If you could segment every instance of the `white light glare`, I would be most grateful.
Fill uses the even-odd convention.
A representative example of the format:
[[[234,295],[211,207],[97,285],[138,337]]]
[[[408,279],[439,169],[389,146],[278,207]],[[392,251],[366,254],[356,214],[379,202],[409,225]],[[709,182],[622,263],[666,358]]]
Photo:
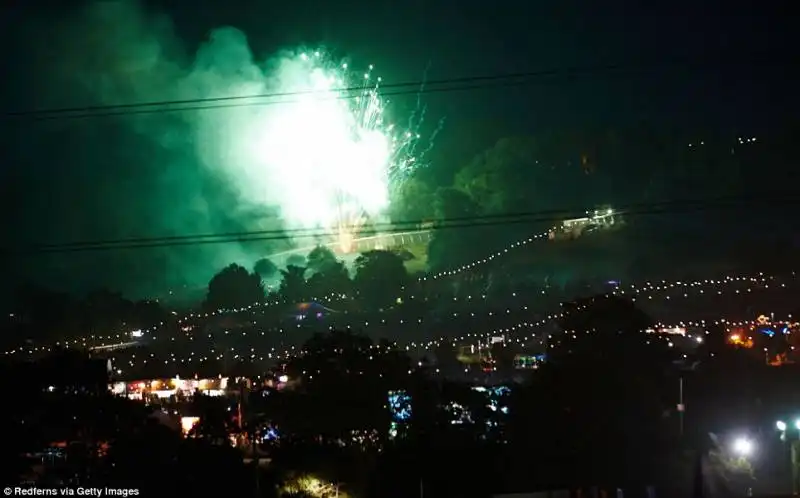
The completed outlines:
[[[786,431],[787,427],[787,424],[784,422],[779,420],[779,421],[776,422],[776,426],[779,431]]]
[[[753,445],[752,441],[747,438],[743,437],[738,437],[734,442],[733,448],[735,452],[741,456],[747,456],[751,454],[753,450]]]

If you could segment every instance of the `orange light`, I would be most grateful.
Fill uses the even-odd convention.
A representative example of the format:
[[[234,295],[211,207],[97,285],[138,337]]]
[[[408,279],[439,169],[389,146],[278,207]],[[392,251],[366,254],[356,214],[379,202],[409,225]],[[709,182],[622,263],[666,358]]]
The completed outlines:
[[[200,419],[199,417],[181,417],[181,426],[184,436],[186,435],[199,423]]]

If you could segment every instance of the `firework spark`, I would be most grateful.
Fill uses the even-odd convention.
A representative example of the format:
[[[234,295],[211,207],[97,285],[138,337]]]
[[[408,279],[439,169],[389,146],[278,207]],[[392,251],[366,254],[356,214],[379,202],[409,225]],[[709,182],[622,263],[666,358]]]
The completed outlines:
[[[355,72],[345,63],[334,63],[321,52],[299,54],[284,61],[277,71],[281,76],[278,92],[298,95],[289,102],[263,110],[263,118],[248,142],[254,145],[250,155],[266,170],[283,174],[271,176],[271,181],[278,181],[284,198],[281,204],[282,214],[290,224],[308,228],[322,228],[334,231],[340,251],[347,252],[353,251],[353,243],[367,221],[380,221],[385,217],[393,188],[419,166],[414,147],[421,136],[415,130],[419,123],[411,123],[409,129],[399,130],[386,118],[387,103],[380,93],[381,78],[373,74],[374,68],[370,65],[365,72]]]

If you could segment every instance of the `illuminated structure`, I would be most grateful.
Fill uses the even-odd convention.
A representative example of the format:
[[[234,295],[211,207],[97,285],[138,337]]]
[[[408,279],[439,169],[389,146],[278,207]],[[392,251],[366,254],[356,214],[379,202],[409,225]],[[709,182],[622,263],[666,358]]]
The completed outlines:
[[[118,382],[111,385],[110,389],[113,394],[135,400],[142,400],[146,401],[152,398],[163,399],[169,399],[174,396],[191,397],[196,391],[208,396],[222,396],[226,394],[229,386],[228,377],[223,377],[207,379],[183,379],[176,377],[172,379],[157,379],[129,382]]]
[[[472,366],[479,365],[484,372],[493,372],[496,368],[496,362],[492,355],[491,342],[487,344],[483,343],[468,345],[463,345],[458,348],[456,357],[459,362],[466,366]]]
[[[611,208],[602,208],[586,212],[586,216],[578,218],[566,219],[549,231],[548,236],[549,240],[555,240],[574,239],[580,237],[582,234],[597,230],[609,229],[618,223],[618,214]]]
[[[296,304],[291,315],[295,320],[299,321],[313,319],[321,319],[331,313],[335,313],[336,311],[315,302],[305,302]]]
[[[761,315],[752,322],[746,325],[741,325],[728,328],[727,343],[738,348],[751,349],[759,354],[763,353],[767,364],[774,366],[778,366],[795,363],[796,349],[800,344],[795,344],[800,340],[795,332],[798,324],[793,322],[781,321],[776,321],[771,317]]]
[[[480,364],[486,356],[486,351],[481,349],[480,345],[471,344],[469,345],[463,345],[458,347],[456,358],[461,364],[467,365]]]

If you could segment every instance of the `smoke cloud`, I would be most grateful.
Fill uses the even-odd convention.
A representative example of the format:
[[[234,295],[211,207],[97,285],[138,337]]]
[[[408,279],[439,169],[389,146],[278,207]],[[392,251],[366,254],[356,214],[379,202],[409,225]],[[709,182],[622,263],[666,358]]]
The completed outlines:
[[[27,207],[15,223],[26,226],[30,242],[53,242],[288,229],[300,226],[295,217],[287,216],[287,179],[283,171],[253,168],[251,157],[241,147],[242,123],[270,110],[264,107],[231,108],[60,120],[32,125],[19,133],[13,145],[18,169],[27,171],[17,178],[28,186],[17,200]],[[290,52],[260,59],[253,54],[245,34],[231,26],[214,29],[200,47],[188,47],[178,38],[169,19],[128,0],[97,1],[52,25],[43,23],[27,33],[31,48],[36,108],[51,108],[172,101],[261,94],[280,91],[297,75],[296,54]],[[250,267],[256,260],[292,245],[287,239],[247,243],[233,243],[53,256],[31,262],[40,276],[63,285],[89,287],[106,284],[141,295],[165,288],[202,289],[214,272],[234,261]]]

